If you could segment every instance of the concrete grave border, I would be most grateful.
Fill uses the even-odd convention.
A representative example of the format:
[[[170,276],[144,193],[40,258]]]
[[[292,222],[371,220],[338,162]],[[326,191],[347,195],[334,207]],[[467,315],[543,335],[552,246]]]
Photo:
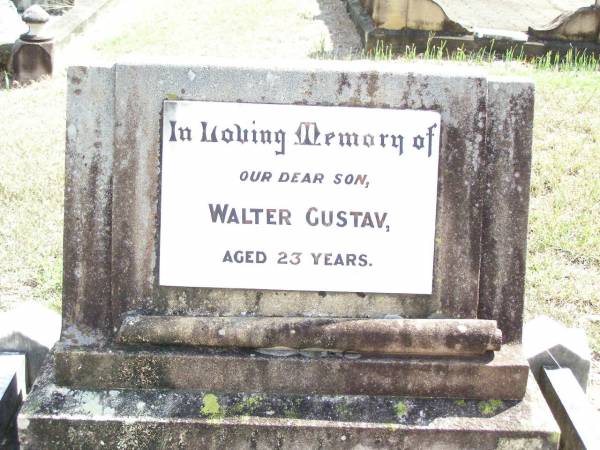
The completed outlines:
[[[600,36],[592,32],[582,33],[575,31],[582,27],[589,28],[589,21],[592,16],[598,17],[599,8],[598,4],[559,16],[553,22],[543,29],[529,28],[528,33],[505,30],[467,29],[447,16],[442,7],[433,0],[421,1],[423,8],[431,8],[434,4],[442,11],[441,18],[436,22],[413,20],[411,25],[409,16],[406,27],[398,29],[384,28],[385,24],[380,24],[363,4],[366,0],[344,0],[351,19],[354,23],[366,50],[387,49],[403,54],[406,50],[414,48],[417,53],[424,53],[427,49],[432,50],[441,48],[450,53],[459,50],[465,52],[477,52],[483,49],[493,50],[497,55],[502,55],[509,50],[514,56],[521,55],[532,57],[543,57],[549,52],[563,57],[576,53],[596,56],[600,55]]]

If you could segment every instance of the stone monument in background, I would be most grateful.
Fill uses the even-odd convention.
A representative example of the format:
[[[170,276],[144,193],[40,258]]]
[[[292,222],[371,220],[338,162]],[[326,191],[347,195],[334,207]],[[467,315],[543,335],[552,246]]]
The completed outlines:
[[[62,337],[18,417],[23,448],[343,448],[468,449],[557,448],[558,430],[520,353],[534,90],[529,81],[485,77],[482,73],[373,62],[312,62],[241,65],[210,59],[197,64],[121,63],[111,66],[74,67],[69,70],[66,167],[63,324]]]

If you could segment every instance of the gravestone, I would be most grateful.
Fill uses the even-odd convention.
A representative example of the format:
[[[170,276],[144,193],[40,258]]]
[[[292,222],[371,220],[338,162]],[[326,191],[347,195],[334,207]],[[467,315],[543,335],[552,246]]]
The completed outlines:
[[[559,433],[535,383],[528,380],[528,365],[520,351],[534,86],[525,80],[487,78],[483,73],[372,62],[319,62],[244,64],[207,60],[198,64],[137,62],[69,69],[65,209],[63,329],[61,338],[18,418],[23,448],[65,448],[104,445],[119,448],[556,448]]]

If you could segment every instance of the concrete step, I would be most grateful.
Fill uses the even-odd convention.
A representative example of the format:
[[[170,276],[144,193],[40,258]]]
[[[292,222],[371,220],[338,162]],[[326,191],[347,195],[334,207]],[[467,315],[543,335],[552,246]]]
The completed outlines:
[[[446,450],[473,449],[483,450],[517,448],[556,449],[559,437],[557,427],[534,380],[529,381],[527,393],[522,401],[429,399],[391,396],[343,396],[234,393],[224,394],[208,391],[143,389],[103,390],[70,389],[56,385],[53,375],[55,368],[51,362],[39,377],[35,389],[23,406],[19,419],[19,432],[23,448],[63,449],[68,448],[122,448],[235,449],[250,448],[265,449],[368,448],[425,449],[442,448]],[[295,383],[294,374],[289,373],[288,385]],[[139,378],[149,377],[149,372],[137,372]],[[164,368],[155,366],[153,371],[158,374]],[[99,379],[105,372],[99,369]]]
[[[104,348],[58,346],[55,353],[58,384],[85,389],[111,389],[144,388],[193,389],[226,392],[245,391],[267,393],[342,395],[406,395],[424,397],[494,399],[520,399],[524,396],[529,370],[527,362],[522,355],[520,346],[503,346],[501,350],[474,357],[405,357],[354,355],[337,355],[317,353],[312,358],[303,355],[273,356],[247,350],[148,346],[144,347],[129,345]]]

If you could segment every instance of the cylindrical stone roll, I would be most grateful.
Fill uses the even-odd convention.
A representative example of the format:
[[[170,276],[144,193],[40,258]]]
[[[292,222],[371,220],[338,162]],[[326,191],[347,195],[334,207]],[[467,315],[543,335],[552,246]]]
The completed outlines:
[[[494,320],[464,319],[362,319],[328,318],[242,317],[137,316],[126,317],[117,336],[117,342],[127,344],[178,345],[210,347],[260,348],[282,348],[302,350],[320,350],[354,352],[368,354],[414,355],[480,355],[488,351],[500,350],[502,335]]]

